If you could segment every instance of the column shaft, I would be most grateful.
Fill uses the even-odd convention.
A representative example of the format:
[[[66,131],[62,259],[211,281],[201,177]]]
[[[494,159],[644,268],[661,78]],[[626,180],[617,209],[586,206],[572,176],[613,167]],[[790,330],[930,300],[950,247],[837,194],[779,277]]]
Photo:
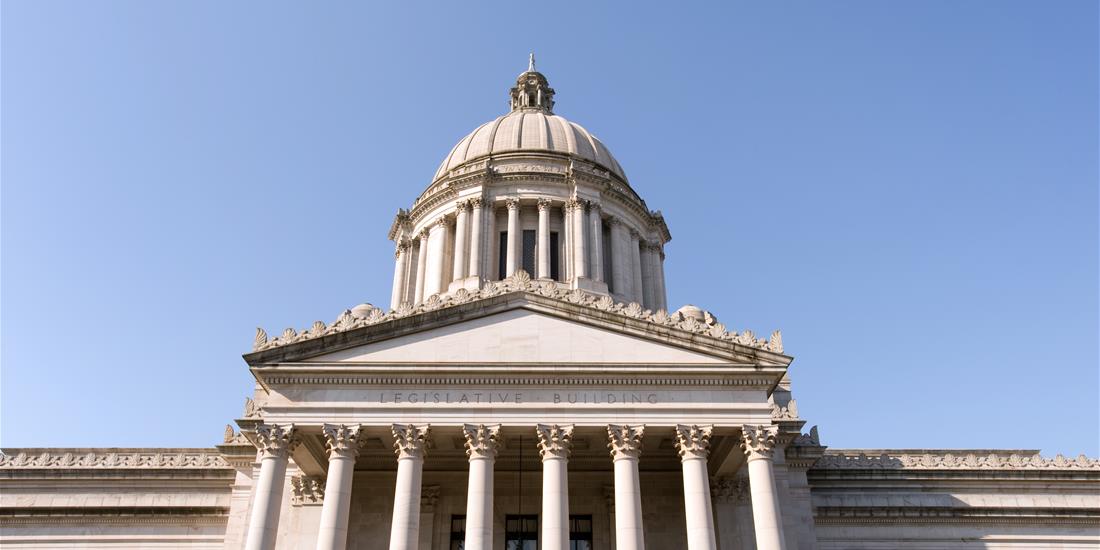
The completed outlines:
[[[590,229],[592,251],[591,255],[592,263],[590,271],[590,275],[594,280],[602,282],[604,278],[603,238],[601,210],[599,204],[593,203],[589,207]]]
[[[584,203],[575,199],[568,205],[572,211],[571,215],[574,265],[573,272],[574,278],[584,278],[588,276],[587,265],[587,242],[585,228],[586,224],[585,216]]]
[[[484,234],[483,227],[484,223],[483,214],[484,209],[480,198],[475,198],[470,201],[471,209],[468,273],[468,277],[475,277],[480,278],[482,274],[481,266],[483,265],[482,253]]]
[[[549,200],[541,199],[538,203],[538,225],[537,244],[538,254],[537,277],[541,279],[546,279],[551,277],[550,254],[550,226],[549,222],[550,206]]]
[[[392,429],[395,440],[394,448],[398,456],[397,478],[395,488],[392,523],[389,550],[418,550],[419,538],[420,503],[422,487],[422,468],[428,433],[428,425],[399,425],[395,424]]]
[[[668,307],[667,299],[667,291],[665,283],[665,279],[663,266],[664,258],[663,248],[658,244],[655,261],[656,263],[655,273],[657,277],[657,286],[658,308],[667,311]]]
[[[425,276],[423,294],[424,299],[441,292],[443,281],[447,231],[446,222],[442,218],[430,226],[428,241],[428,265]]]
[[[289,455],[296,443],[293,425],[274,425],[262,424],[256,427],[256,436],[261,455],[261,464],[259,478],[256,483],[249,524],[244,546],[245,550],[271,550],[275,548],[287,465],[289,460]]]
[[[633,278],[632,287],[632,295],[633,301],[640,303],[644,303],[644,295],[642,283],[642,270],[640,256],[640,237],[638,233],[631,231],[629,243],[630,259],[629,258],[631,273]]]
[[[493,511],[494,469],[500,425],[478,425],[466,424],[463,429],[466,440],[465,446],[469,459],[469,468],[467,510],[465,530],[464,548],[470,550],[493,550]]]
[[[417,269],[414,296],[414,303],[419,303],[423,300],[427,266],[427,257],[429,245],[429,239],[427,231],[422,231],[418,239]]]
[[[626,229],[618,219],[612,218],[610,222],[610,231],[612,254],[611,262],[612,272],[612,287],[613,293],[628,299],[631,294],[630,286],[632,279],[628,277],[626,267],[629,262],[623,257],[629,255],[629,238],[626,233]]]
[[[407,245],[403,242],[398,244],[395,254],[395,267],[393,281],[393,286],[391,296],[391,309],[396,309],[402,300],[405,288],[406,272],[406,257]]]
[[[571,449],[572,425],[563,426],[539,424],[536,429],[543,466],[542,506],[541,523],[541,550],[569,550],[568,476],[567,469],[568,459]]]
[[[709,440],[713,431],[713,426],[677,425],[676,430],[677,446],[682,462],[688,550],[716,550],[716,543],[711,503],[709,475],[707,468],[707,459],[709,452]]]
[[[456,212],[456,227],[452,279],[457,281],[465,278],[467,273],[468,263],[467,250],[468,234],[469,230],[468,226],[469,204],[464,201],[459,203]]]
[[[742,432],[742,446],[746,453],[756,541],[758,550],[785,550],[785,544],[780,507],[773,469],[773,452],[778,431],[775,426],[755,426],[745,425]]]
[[[608,425],[609,443],[613,460],[614,480],[615,537],[617,550],[645,550],[638,463],[641,455],[644,426],[638,425]]]
[[[522,242],[520,231],[519,208],[518,200],[514,199],[508,199],[507,206],[508,218],[506,260],[506,276],[514,275],[520,266],[519,262],[520,258],[517,249]]]
[[[358,438],[359,426],[324,425],[324,432],[329,453],[329,460],[325,491],[318,531],[317,550],[344,550],[346,546],[352,487],[356,457],[358,453]]]

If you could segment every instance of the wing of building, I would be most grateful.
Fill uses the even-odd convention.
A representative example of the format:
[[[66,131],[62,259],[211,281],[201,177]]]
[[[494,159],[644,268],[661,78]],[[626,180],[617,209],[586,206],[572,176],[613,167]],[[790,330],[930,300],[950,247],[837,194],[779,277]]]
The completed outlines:
[[[205,449],[4,449],[0,461],[0,543],[4,548],[447,549],[614,549],[1015,548],[1100,548],[1100,460],[1041,456],[1034,450],[828,450],[816,427],[806,430],[794,398],[781,336],[729,331],[712,313],[691,305],[668,311],[663,263],[671,236],[662,216],[643,202],[606,146],[586,129],[554,113],[554,91],[532,62],[510,90],[511,110],[460,139],[411,208],[398,210],[389,235],[396,244],[392,298],[385,309],[362,304],[303,330],[288,329],[274,338],[261,329],[244,358],[257,383],[236,428],[227,425],[222,444]]]

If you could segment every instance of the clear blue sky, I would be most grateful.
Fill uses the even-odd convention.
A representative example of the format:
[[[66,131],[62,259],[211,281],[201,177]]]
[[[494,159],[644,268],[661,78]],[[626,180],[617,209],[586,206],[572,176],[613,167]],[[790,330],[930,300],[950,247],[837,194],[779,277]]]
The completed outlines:
[[[664,214],[673,234],[667,258],[670,304],[694,303],[713,312],[732,329],[783,330],[800,411],[833,447],[1040,448],[1046,453],[1100,454],[1098,335],[1098,9],[1095,1],[752,2],[700,5],[501,2],[481,9],[456,2],[3,2],[2,21],[2,444],[6,446],[206,446],[219,442],[224,424],[239,415],[253,381],[239,355],[250,350],[254,328],[305,327],[363,301],[388,304],[394,246],[385,239],[395,209],[410,205],[456,140],[506,109],[506,91],[533,49],[557,94],[557,111],[601,137],[618,157],[637,192]]]

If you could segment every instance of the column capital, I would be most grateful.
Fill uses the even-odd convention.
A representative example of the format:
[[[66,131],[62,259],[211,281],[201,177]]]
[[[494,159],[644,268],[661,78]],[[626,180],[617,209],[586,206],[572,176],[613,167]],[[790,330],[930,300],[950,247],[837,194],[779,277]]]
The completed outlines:
[[[449,221],[446,216],[440,216],[439,218],[432,222],[432,226],[438,227],[445,228],[449,225]]]
[[[326,480],[318,476],[309,476],[300,474],[291,478],[291,482],[292,498],[291,503],[296,506],[317,505],[322,505],[324,500],[326,485]]]
[[[518,210],[520,205],[519,204],[519,199],[514,197],[505,199],[505,205],[507,209],[511,211],[514,210]]]
[[[501,428],[500,424],[487,425],[481,424],[476,425],[472,424],[464,424],[463,429],[463,433],[465,437],[465,446],[468,457],[471,460],[481,458],[495,458],[499,447],[499,433]]]
[[[473,209],[481,208],[483,204],[483,200],[481,196],[476,196],[468,199],[469,206]]]
[[[621,458],[632,458],[636,459],[640,457],[642,450],[642,441],[645,425],[608,425],[609,442],[608,445],[612,459],[617,460]]]
[[[606,218],[607,222],[610,226],[624,226],[622,219],[620,217],[611,215]]]
[[[586,201],[579,199],[576,197],[572,197],[566,201],[565,206],[566,210],[577,210],[584,211]]]
[[[357,456],[359,452],[359,441],[360,425],[324,424],[322,429],[327,449],[331,458],[340,457],[349,457],[353,458]]]
[[[429,437],[429,424],[423,424],[417,425],[411,424],[392,424],[392,431],[394,438],[394,449],[398,459],[411,458],[423,458],[426,453]]]
[[[591,213],[592,212],[598,212],[602,210],[601,204],[598,202],[593,201],[589,201],[588,203],[588,207]]]
[[[539,440],[538,444],[540,455],[544,461],[551,458],[561,458],[568,459],[570,455],[572,441],[571,440],[574,429],[574,425],[555,425],[537,424],[536,431]]]
[[[537,203],[537,207],[540,212],[548,210],[551,208],[552,203],[550,199],[540,198]]]
[[[750,487],[748,478],[743,476],[735,476],[733,477],[717,477],[712,479],[711,484],[711,489],[712,499],[717,502],[730,503],[736,503],[748,500]]]
[[[710,438],[713,432],[713,425],[677,425],[675,429],[676,445],[679,454],[682,460],[686,460],[699,458],[706,459],[709,452],[709,448]]]
[[[255,430],[256,445],[262,454],[262,458],[274,457],[279,458],[287,458],[300,441],[297,435],[294,424],[264,424],[256,425]]]
[[[778,427],[769,425],[744,425],[742,428],[742,441],[741,446],[745,453],[748,460],[763,459],[771,459],[773,455],[778,433]]]
[[[417,234],[417,238],[424,243],[429,237],[429,229],[426,227],[420,230]]]
[[[636,229],[630,228],[629,231],[630,236],[632,240],[641,240],[641,235]]]

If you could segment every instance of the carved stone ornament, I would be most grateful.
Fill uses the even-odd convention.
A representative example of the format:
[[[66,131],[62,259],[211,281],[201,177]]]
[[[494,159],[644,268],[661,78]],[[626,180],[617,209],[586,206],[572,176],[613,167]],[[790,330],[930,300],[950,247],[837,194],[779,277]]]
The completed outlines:
[[[323,477],[316,476],[297,475],[291,478],[292,498],[292,505],[298,506],[315,505],[319,505],[323,504],[325,489],[325,481]]]
[[[642,448],[642,441],[645,425],[608,425],[609,442],[608,446],[610,450],[611,457],[615,460],[622,458],[632,458],[636,459],[641,456]]]
[[[712,498],[715,502],[726,503],[739,503],[747,500],[749,496],[749,478],[742,476],[735,476],[733,477],[717,477],[712,479],[711,484],[711,492]]]
[[[820,446],[821,444],[817,425],[813,425],[807,434],[801,434],[794,439],[793,444],[797,446]]]
[[[775,445],[778,432],[778,427],[769,425],[746,425],[742,427],[742,441],[741,446],[749,460],[762,458],[771,459],[773,455]]]
[[[520,206],[518,198],[506,198],[505,201],[505,205],[508,210],[518,210]]]
[[[182,469],[205,468],[229,468],[230,464],[214,449],[204,450],[184,450],[172,452],[152,449],[123,452],[105,452],[101,449],[8,449],[13,454],[0,454],[0,469],[50,469],[54,468],[73,469]]]
[[[430,426],[427,424],[416,425],[412,424],[393,424],[392,431],[394,438],[394,449],[398,459],[414,458],[421,459],[425,456],[428,444],[429,430]]]
[[[713,432],[713,425],[677,425],[675,429],[676,446],[681,460],[696,459],[706,459],[708,455],[710,438]]]
[[[253,399],[246,397],[243,414],[245,418],[255,418],[260,417],[262,413],[262,409]],[[262,329],[257,329],[262,333]],[[264,338],[266,338],[266,333],[264,333]]]
[[[286,458],[299,442],[295,432],[294,424],[258,424],[255,428],[255,435],[256,445],[262,454],[262,458],[274,457],[279,458]]]
[[[464,424],[463,429],[463,433],[465,437],[465,446],[467,455],[470,459],[481,458],[487,458],[492,459],[496,457],[499,447],[499,433],[501,428],[501,424],[488,425],[480,424],[476,425],[472,424]]]
[[[795,399],[791,399],[784,407],[773,403],[772,410],[772,418],[779,420],[798,420],[798,413]]]
[[[581,200],[574,196],[568,199],[565,204],[565,209],[571,211],[583,211],[585,207],[585,201]]]
[[[571,452],[572,441],[571,441],[574,429],[574,425],[555,425],[537,424],[536,430],[540,455],[543,460],[555,458],[568,459]]]
[[[615,302],[610,296],[595,294],[575,289],[561,288],[553,282],[534,280],[526,272],[519,270],[513,276],[501,281],[489,281],[480,289],[459,293],[435,295],[416,305],[401,303],[397,309],[388,312],[372,307],[369,314],[353,314],[351,310],[346,310],[328,326],[318,320],[310,328],[298,332],[291,328],[286,329],[281,336],[273,338],[256,338],[253,351],[261,351],[310,340],[428,312],[452,307],[514,292],[526,292],[584,307],[649,323],[661,327],[671,328],[747,347],[775,353],[783,353],[782,340],[779,330],[773,332],[770,339],[757,338],[752,331],[730,332],[710,314],[703,321],[676,311],[671,313],[664,310],[650,311],[635,303],[627,304]]]
[[[327,449],[331,457],[339,456],[355,458],[359,452],[359,442],[360,425],[324,424],[322,429]]]
[[[545,198],[540,198],[537,203],[537,207],[540,212],[545,211],[550,209],[552,204],[550,200]]]
[[[839,451],[829,451],[813,466],[818,469],[839,470],[847,469],[852,470],[1100,470],[1100,459],[1090,458],[1083,454],[1074,459],[1059,454],[1053,458],[1045,458],[1037,454],[1025,455],[1014,453],[992,453],[985,455],[955,451],[931,451],[922,453],[886,452],[876,455]]]
[[[423,486],[421,493],[421,502],[420,504],[422,513],[430,513],[434,511],[434,508],[438,501],[440,495],[441,489],[439,485],[432,485],[430,486]]]

